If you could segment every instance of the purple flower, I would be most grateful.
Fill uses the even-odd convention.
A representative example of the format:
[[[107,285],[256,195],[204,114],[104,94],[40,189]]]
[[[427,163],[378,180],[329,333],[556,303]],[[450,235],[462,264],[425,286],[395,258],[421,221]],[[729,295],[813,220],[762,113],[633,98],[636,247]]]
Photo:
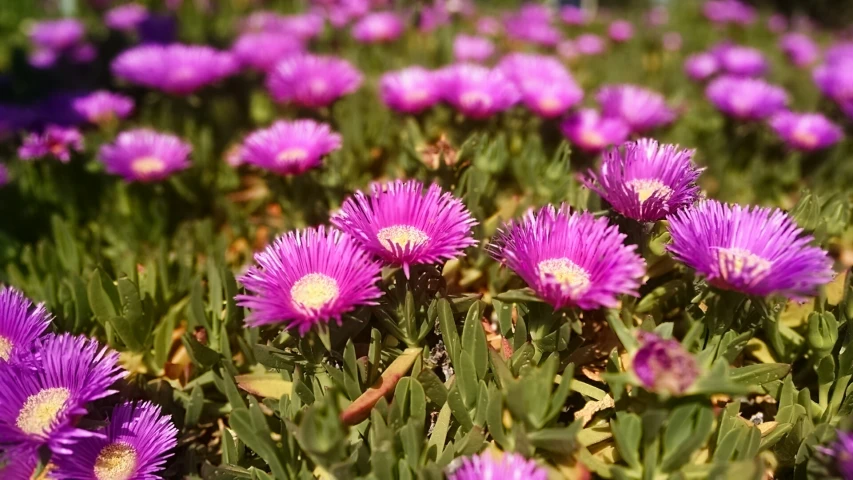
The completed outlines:
[[[807,35],[800,33],[788,33],[781,38],[779,42],[780,47],[791,63],[798,67],[805,67],[815,62],[819,55],[819,49],[815,42]]]
[[[420,32],[427,33],[432,32],[439,27],[450,23],[452,16],[447,7],[447,1],[438,0],[419,6],[418,14],[419,18],[418,25]]]
[[[105,165],[107,173],[120,176],[129,182],[158,182],[168,177],[173,173],[188,168],[190,164],[187,158],[192,150],[191,146],[183,141],[178,137],[170,134],[160,133],[150,129],[142,128],[130,130],[120,133],[112,144],[104,144],[99,151],[99,160]]]
[[[1,188],[7,185],[10,181],[10,176],[8,168],[4,164],[0,164],[0,188]]]
[[[358,41],[362,43],[383,43],[393,41],[400,37],[404,29],[404,25],[402,19],[396,14],[392,12],[376,12],[363,16],[352,28],[352,36]]]
[[[634,33],[633,25],[629,22],[624,20],[615,20],[608,26],[608,35],[611,40],[618,43],[626,42],[632,38]]]
[[[535,4],[525,4],[518,11],[507,16],[504,20],[504,28],[508,37],[517,40],[527,42],[538,45],[551,47],[556,45],[559,41],[561,37],[561,32],[551,25],[551,12],[546,6]]]
[[[24,160],[32,160],[51,156],[57,159],[63,163],[68,163],[70,160],[71,151],[79,152],[83,150],[83,137],[77,128],[70,127],[63,127],[51,125],[46,128],[42,134],[32,133],[24,138],[22,146],[18,150],[19,157]]]
[[[663,35],[662,40],[662,46],[665,51],[674,52],[678,51],[681,49],[683,42],[681,34],[678,32],[668,32]]]
[[[766,59],[760,50],[749,47],[734,45],[722,45],[717,50],[717,57],[723,71],[731,75],[744,76],[760,76],[766,73],[768,67]]]
[[[522,53],[515,53],[506,56],[502,59],[498,67],[509,80],[513,82],[520,94],[522,102],[536,114],[546,118],[552,118],[563,114],[570,108],[580,102],[583,96],[583,92],[563,64],[555,58],[542,55]]]
[[[331,218],[333,225],[352,236],[369,252],[381,258],[389,264],[402,266],[407,276],[412,265],[437,263],[459,257],[464,249],[477,244],[471,233],[471,229],[477,222],[461,201],[448,192],[443,192],[438,185],[431,184],[424,195],[424,184],[414,180],[406,181],[397,180],[383,185],[374,183],[370,196],[359,191],[345,201],[340,211]]]
[[[556,48],[558,56],[563,59],[570,61],[575,59],[581,54],[578,50],[574,41],[569,39],[560,41]]]
[[[120,54],[112,63],[112,70],[115,75],[131,83],[157,89],[174,95],[186,95],[191,94],[206,86],[221,80],[235,73],[238,68],[237,62],[231,53],[217,50],[208,46],[172,44],[167,46],[157,45],[144,45],[132,48]]]
[[[519,93],[512,82],[498,69],[494,69],[472,64],[457,64],[445,68],[438,73],[443,91],[442,96],[444,100],[451,104],[454,108],[468,117],[476,119],[483,119],[511,108],[519,99]]]
[[[667,24],[669,21],[669,10],[664,6],[660,5],[651,8],[647,13],[645,17],[646,22],[649,26],[658,27]]]
[[[93,61],[97,55],[97,51],[92,43],[83,43],[74,47],[70,52],[70,60],[76,63],[87,63]]]
[[[0,403],[0,437],[4,444],[37,446],[46,444],[55,454],[71,454],[73,444],[81,439],[92,437],[98,434],[75,427],[76,417],[87,413],[85,405],[90,402],[116,393],[108,388],[127,374],[117,365],[119,354],[100,346],[97,341],[81,336],[74,337],[69,334],[55,335],[50,334],[36,342],[37,360],[35,368],[0,367],[0,388],[4,393],[4,401]]]
[[[813,113],[799,114],[785,111],[775,115],[770,119],[769,124],[779,137],[784,140],[787,145],[794,149],[804,151],[814,151],[827,148],[837,143],[843,136],[843,130],[820,113]]]
[[[844,480],[848,480],[853,479],[853,433],[838,431],[837,439],[832,448],[831,453],[835,458],[835,468]]]
[[[705,80],[715,74],[719,69],[719,63],[715,55],[703,52],[691,55],[684,61],[684,69],[686,73],[691,79],[699,81]]]
[[[5,363],[9,362],[16,363],[28,351],[33,344],[45,331],[50,325],[52,318],[43,304],[35,305],[19,291],[10,287],[3,287],[0,291],[0,368]]]
[[[380,94],[383,102],[389,107],[396,111],[404,113],[418,113],[433,106],[439,99],[441,93],[436,81],[436,74],[419,66],[414,66],[397,71],[385,73],[380,80]]]
[[[782,88],[768,83],[761,79],[744,78],[727,76],[723,76],[712,81],[706,89],[706,97],[721,111],[725,114],[741,120],[762,120],[785,108],[788,101],[787,93]]]
[[[32,67],[40,69],[46,69],[52,67],[59,60],[59,55],[56,51],[47,49],[39,49],[32,50],[28,57],[28,62]]]
[[[491,40],[481,37],[460,34],[454,39],[453,48],[454,60],[458,62],[470,61],[475,62],[483,62],[489,59],[494,53],[495,47]]]
[[[249,15],[240,22],[240,29],[242,33],[253,32],[276,32],[280,31],[284,16],[276,12],[262,10],[254,12]]]
[[[104,14],[104,22],[106,26],[112,29],[122,31],[133,31],[143,22],[147,19],[149,14],[148,10],[145,6],[135,3],[130,3],[115,7]]]
[[[370,9],[370,5],[368,0],[324,0],[313,2],[313,11],[318,14],[323,16],[328,19],[332,26],[339,28],[344,26],[367,13]]]
[[[767,26],[768,30],[774,33],[781,33],[785,31],[788,27],[788,23],[787,19],[784,14],[776,13],[770,16],[767,20]]]
[[[694,384],[700,373],[696,359],[677,341],[673,339],[663,339],[652,333],[642,332],[639,337],[641,345],[634,355],[632,367],[635,374],[647,390],[669,395],[682,395]]]
[[[330,56],[319,56],[307,54],[290,57],[282,61],[269,73],[266,83],[266,87],[276,101],[284,103],[290,102],[300,106],[315,108],[328,106],[341,97],[355,91],[361,86],[363,78],[360,72],[346,60]]]
[[[602,37],[591,33],[586,33],[580,35],[575,38],[575,45],[579,53],[583,55],[592,56],[602,54],[606,49],[606,45]]]
[[[620,118],[629,126],[634,133],[642,133],[671,123],[676,117],[675,112],[668,107],[664,98],[661,94],[635,85],[626,84],[622,85],[607,85],[601,88],[596,97],[602,108],[603,116]]]
[[[382,292],[376,285],[381,273],[381,265],[371,259],[352,237],[333,229],[326,230],[323,226],[299,231],[294,231],[278,238],[262,252],[255,254],[255,263],[239,280],[249,293],[237,296],[238,305],[253,310],[246,319],[247,326],[258,326],[283,322],[286,328],[297,329],[302,336],[314,326],[335,319],[340,325],[342,315],[362,305],[373,305]]]
[[[627,217],[644,222],[655,222],[680,209],[693,204],[698,199],[699,187],[695,184],[701,172],[692,162],[693,150],[683,150],[676,145],[666,144],[660,145],[653,139],[643,139],[627,143],[621,148],[613,148],[603,156],[602,165],[597,173],[590,171],[584,182],[587,187],[595,191],[612,206],[614,210]]]
[[[703,8],[703,13],[709,20],[715,23],[722,24],[731,23],[743,25],[747,25],[753,23],[756,17],[755,9],[737,0],[711,0],[704,3]]]
[[[177,446],[177,437],[178,431],[172,423],[170,415],[162,415],[160,407],[148,402],[137,403],[128,402],[115,406],[108,425],[97,432],[101,435],[82,439],[71,447],[73,454],[53,457],[54,467],[49,478],[75,480],[127,479],[151,479],[162,478],[157,473],[163,470],[166,461],[173,455],[168,452]]]
[[[285,16],[281,17],[276,27],[277,31],[292,35],[304,41],[307,41],[317,37],[323,30],[324,24],[324,20],[321,16],[311,13],[300,14]]]
[[[559,14],[561,20],[567,25],[578,26],[588,23],[590,19],[588,14],[582,9],[573,5],[566,5],[561,8]]]
[[[565,119],[560,126],[562,133],[571,141],[572,147],[576,146],[582,150],[591,153],[597,153],[609,146],[619,144],[625,141],[630,133],[630,128],[621,120],[617,118],[602,118],[595,109],[580,109]]]
[[[40,459],[37,446],[29,445],[17,445],[0,449],[0,476],[5,479],[14,480],[31,480],[34,476],[35,471]]]
[[[813,77],[815,82],[823,94],[838,103],[849,102],[853,101],[853,57],[848,58],[844,57],[839,57],[816,68],[813,72]]]
[[[61,19],[57,20],[47,20],[34,23],[29,31],[29,36],[34,45],[38,48],[55,52],[61,52],[69,49],[80,43],[83,39],[85,32],[84,26],[79,20],[73,19]]]
[[[463,458],[457,461],[456,466],[452,467],[448,473],[448,480],[516,480],[520,479],[529,480],[547,480],[548,476],[546,471],[536,465],[535,461],[526,459],[518,454],[501,452],[499,457],[488,451],[481,454]]]
[[[529,210],[521,221],[511,221],[499,230],[489,247],[494,258],[515,272],[545,301],[557,309],[573,306],[586,310],[618,306],[618,296],[624,294],[636,296],[645,268],[642,258],[635,253],[636,245],[624,245],[625,236],[604,217],[597,219],[590,213],[570,212],[569,207],[564,203],[558,210],[551,204],[536,212]]]
[[[682,210],[668,217],[672,242],[668,248],[675,258],[689,266],[705,277],[710,284],[723,289],[739,291],[751,295],[765,296],[776,294],[795,299],[802,299],[816,293],[818,286],[828,283],[833,278],[832,261],[822,249],[810,246],[813,238],[807,235],[781,210],[725,204],[709,199],[694,207]]]
[[[321,166],[323,157],[333,151],[340,149],[342,142],[341,136],[333,132],[328,125],[310,120],[298,120],[294,121],[277,121],[268,128],[256,131],[246,137],[241,148],[242,161],[281,175],[297,175]]]
[[[826,62],[829,64],[833,64],[853,59],[853,42],[847,41],[835,43],[826,50],[825,55]]]
[[[132,112],[134,108],[134,102],[132,98],[104,90],[100,90],[85,96],[77,98],[73,100],[73,109],[88,121],[95,124],[104,124],[128,117]]]
[[[282,60],[292,55],[303,53],[306,49],[303,41],[287,34],[272,32],[249,32],[240,35],[231,47],[231,51],[241,65],[265,72],[271,70]]]
[[[501,33],[503,27],[499,20],[493,17],[487,16],[479,18],[476,24],[476,30],[479,35],[491,36],[495,36]]]

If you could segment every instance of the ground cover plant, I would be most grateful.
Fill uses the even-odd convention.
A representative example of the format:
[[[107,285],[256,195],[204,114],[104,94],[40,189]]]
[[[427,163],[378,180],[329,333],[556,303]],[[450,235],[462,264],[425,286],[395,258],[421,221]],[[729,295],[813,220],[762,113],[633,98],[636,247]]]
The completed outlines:
[[[846,32],[797,13],[725,0],[600,8],[502,2],[324,0],[156,1],[11,1],[0,10],[0,477],[7,479],[455,479],[853,478],[853,302],[851,209],[853,105],[853,45]]]

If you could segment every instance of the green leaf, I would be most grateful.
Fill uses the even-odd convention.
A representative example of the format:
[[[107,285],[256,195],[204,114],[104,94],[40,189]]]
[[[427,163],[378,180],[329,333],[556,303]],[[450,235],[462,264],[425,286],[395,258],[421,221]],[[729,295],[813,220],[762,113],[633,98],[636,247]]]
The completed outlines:
[[[68,272],[75,273],[80,272],[81,266],[80,257],[76,243],[66,223],[58,216],[51,217],[51,223],[58,256],[59,260]]]
[[[185,428],[197,425],[201,416],[204,405],[204,393],[200,385],[195,385],[192,389],[189,397],[189,401],[186,408],[186,413],[184,419],[184,426]]]
[[[181,338],[182,342],[194,364],[205,369],[209,368],[216,364],[220,359],[220,355],[215,351],[197,341],[194,336],[190,335],[189,333],[185,333]]]
[[[474,425],[458,387],[459,381],[454,381],[449,390],[447,400],[454,418],[459,422],[463,431],[467,432],[471,430]]]
[[[444,406],[446,402],[448,393],[447,389],[432,369],[425,369],[420,372],[417,378],[424,388],[427,398],[439,407]]]
[[[461,342],[456,325],[452,308],[450,304],[447,300],[442,298],[438,302],[438,316],[442,339],[446,347],[447,352],[451,362],[455,365],[458,360],[461,347]]]
[[[785,377],[791,371],[791,365],[780,363],[773,363],[771,364],[756,364],[733,369],[730,374],[730,379],[734,382],[741,385],[747,385],[760,386]]]
[[[641,465],[639,457],[639,449],[642,436],[642,423],[640,417],[635,414],[620,412],[616,412],[616,418],[610,420],[612,434],[621,457],[632,469],[640,469]]]
[[[89,305],[92,311],[101,324],[105,324],[112,318],[118,315],[120,303],[118,291],[113,283],[102,270],[96,268],[91,277],[87,289]]]
[[[477,379],[483,379],[488,368],[488,348],[484,330],[481,323],[481,306],[480,302],[476,302],[469,308],[463,328],[461,343],[463,350],[470,353],[470,357],[473,363]]]
[[[474,364],[471,357],[467,351],[462,351],[458,363],[454,365],[456,368],[456,377],[459,390],[466,405],[471,408],[476,404],[476,400],[478,387],[477,375],[475,369]]]

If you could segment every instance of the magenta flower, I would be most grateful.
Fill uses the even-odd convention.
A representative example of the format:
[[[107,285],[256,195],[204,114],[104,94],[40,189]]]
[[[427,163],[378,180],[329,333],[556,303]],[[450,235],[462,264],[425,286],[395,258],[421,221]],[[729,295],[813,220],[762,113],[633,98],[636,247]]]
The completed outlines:
[[[753,23],[757,15],[754,8],[737,0],[711,0],[704,3],[703,8],[703,13],[709,20],[715,23],[722,24],[732,23],[734,24],[747,25]]]
[[[725,114],[740,120],[761,120],[767,118],[785,108],[788,102],[788,96],[784,89],[768,83],[761,79],[744,78],[728,76],[723,76],[712,81],[706,89],[706,96],[716,108]]]
[[[34,343],[46,330],[52,321],[52,317],[42,303],[35,305],[19,291],[10,287],[3,287],[0,291],[0,367],[7,363],[16,363],[28,352]]]
[[[570,140],[573,147],[577,147],[584,151],[591,153],[597,153],[609,146],[620,144],[626,140],[630,133],[630,128],[621,120],[617,118],[603,117],[594,109],[581,109],[566,118],[560,125],[562,133]]]
[[[620,118],[629,126],[634,133],[642,133],[671,123],[676,117],[675,112],[668,107],[664,98],[661,94],[635,85],[626,84],[622,85],[607,85],[601,88],[596,97],[602,108],[603,116]]]
[[[663,5],[659,5],[651,8],[647,13],[645,17],[646,23],[650,26],[655,27],[659,27],[664,25],[669,22],[669,12],[667,8]]]
[[[773,33],[781,33],[787,30],[788,26],[788,21],[784,14],[776,13],[767,18],[767,29]]]
[[[825,59],[828,64],[833,64],[853,59],[853,42],[849,41],[836,42],[828,48],[824,55]]]
[[[853,478],[853,433],[838,431],[837,439],[829,453],[834,457],[836,470],[840,474],[842,479],[847,480]]]
[[[461,201],[448,192],[443,192],[438,185],[431,184],[424,195],[424,184],[414,180],[406,181],[397,180],[383,185],[373,184],[370,195],[359,191],[345,201],[339,212],[331,218],[332,224],[353,237],[370,253],[381,258],[388,264],[401,266],[408,277],[411,265],[438,263],[461,256],[464,249],[477,244],[470,230],[477,222]]]
[[[463,458],[459,460],[455,467],[451,467],[448,473],[448,480],[517,480],[521,479],[528,480],[547,480],[548,476],[546,471],[536,465],[535,461],[526,459],[517,453],[509,453],[501,452],[499,458],[488,451],[481,454]]]
[[[715,51],[722,70],[730,75],[743,76],[761,76],[766,73],[768,66],[766,59],[760,50],[754,48],[736,45],[722,45]]]
[[[281,16],[275,29],[277,31],[294,36],[303,41],[307,41],[315,38],[322,33],[324,26],[324,20],[321,16],[311,13],[305,13],[301,14]]]
[[[542,46],[553,47],[558,43],[562,35],[551,23],[552,16],[550,11],[546,6],[531,3],[523,5],[518,11],[504,17],[504,28],[509,38]]]
[[[104,124],[128,117],[132,112],[134,108],[134,102],[132,98],[104,90],[100,90],[85,96],[74,99],[72,105],[75,111],[89,122],[96,124]]]
[[[792,64],[798,67],[805,67],[810,65],[816,61],[820,54],[819,47],[808,35],[794,32],[786,34],[780,39],[779,44],[781,49]]]
[[[647,390],[668,395],[682,395],[694,384],[700,373],[696,359],[677,341],[673,339],[663,339],[652,333],[642,332],[639,337],[641,344],[640,348],[635,352],[632,365],[634,373]]]
[[[556,309],[573,306],[588,310],[618,305],[618,296],[625,294],[636,296],[645,268],[642,258],[635,253],[636,245],[624,245],[625,236],[604,217],[597,219],[590,213],[570,212],[568,205],[563,204],[558,210],[550,204],[535,213],[531,208],[521,221],[511,221],[498,231],[489,248],[494,258],[518,274],[534,291],[537,295]]]
[[[665,144],[661,145],[653,139],[643,139],[627,143],[621,148],[613,148],[605,154],[598,172],[589,171],[589,177],[584,179],[584,184],[597,193],[611,205],[614,210],[629,218],[644,222],[655,222],[680,209],[695,203],[699,194],[699,187],[695,184],[701,172],[692,161],[695,151],[680,149],[677,145]]]
[[[303,53],[306,49],[303,41],[291,35],[282,33],[260,31],[262,32],[250,32],[242,34],[237,38],[231,48],[231,52],[242,66],[252,68],[259,71],[266,72],[272,69],[282,60],[292,55]]]
[[[322,227],[291,232],[278,238],[262,252],[255,254],[255,264],[239,279],[249,293],[236,296],[238,304],[251,310],[245,322],[249,327],[283,323],[285,328],[298,330],[299,335],[303,335],[316,325],[334,320],[340,325],[343,315],[362,305],[374,305],[382,292],[376,285],[381,273],[381,265],[371,259],[352,237],[333,229],[328,230]]]
[[[831,147],[843,138],[843,130],[820,113],[812,113],[800,114],[784,111],[775,115],[770,119],[769,124],[778,136],[790,147],[796,150],[807,151],[814,151]]]
[[[56,20],[46,20],[34,23],[29,31],[29,38],[36,47],[40,49],[56,52],[60,52],[68,50],[82,42],[85,34],[85,30],[83,25],[79,20],[73,19],[60,19]]]
[[[606,44],[603,38],[597,35],[590,33],[586,33],[577,36],[575,39],[575,46],[580,54],[590,56],[602,54],[607,49]]]
[[[464,62],[468,61],[475,62],[483,62],[489,59],[495,53],[495,47],[492,41],[486,38],[462,34],[458,34],[454,40],[453,47],[454,60],[458,62]]]
[[[630,22],[623,20],[615,20],[608,26],[608,35],[611,40],[618,43],[626,42],[632,38],[634,34],[634,30],[633,26]]]
[[[684,65],[685,72],[691,79],[699,81],[705,80],[714,75],[719,69],[719,63],[715,55],[703,52],[691,55],[685,60]]]
[[[383,103],[395,111],[406,113],[419,113],[433,106],[439,100],[441,92],[434,73],[419,66],[414,66],[397,71],[385,73],[380,80],[380,93]]]
[[[367,0],[324,0],[312,2],[314,12],[325,17],[334,27],[339,28],[348,24],[366,14],[370,9],[370,2]]]
[[[492,36],[497,36],[502,32],[503,28],[499,20],[493,17],[485,16],[477,20],[476,27],[476,31],[479,35]]]
[[[98,156],[106,168],[107,173],[123,177],[128,182],[157,182],[165,179],[175,172],[188,168],[190,164],[188,160],[192,147],[176,136],[144,128],[131,130],[120,133],[112,144],[105,144],[100,148]]]
[[[332,131],[329,125],[309,120],[298,120],[294,121],[277,121],[268,128],[256,131],[247,136],[241,147],[241,155],[243,162],[271,171],[279,175],[299,175],[308,170],[320,167],[324,156],[341,148],[342,140],[340,135]]]
[[[143,45],[126,50],[113,60],[112,70],[115,75],[131,83],[160,90],[175,95],[188,95],[234,74],[238,68],[237,62],[231,53],[217,50],[208,46],[172,44],[167,46],[157,45]]]
[[[373,43],[384,43],[391,42],[399,38],[404,30],[404,24],[402,19],[396,14],[392,12],[376,12],[363,16],[352,28],[352,34],[353,38],[362,43],[372,44]]]
[[[282,61],[269,73],[266,83],[266,87],[276,101],[284,103],[289,102],[304,107],[315,108],[328,106],[341,97],[354,92],[361,86],[363,79],[361,73],[346,60],[335,57],[306,54],[289,57]]]
[[[577,26],[585,25],[587,23],[591,20],[590,16],[582,9],[573,5],[565,5],[560,10],[559,15],[562,22],[568,25]]]
[[[104,14],[104,22],[106,26],[112,29],[122,31],[133,31],[143,22],[148,18],[149,12],[145,6],[135,3],[130,3],[114,7]]]
[[[83,137],[78,129],[71,127],[49,126],[41,134],[31,133],[24,138],[22,145],[18,150],[19,157],[24,160],[32,160],[51,156],[63,163],[69,163],[71,151],[82,152],[84,145]]]
[[[439,72],[441,85],[443,90],[442,97],[457,110],[468,117],[476,119],[483,119],[511,108],[519,99],[519,93],[512,82],[499,70],[471,64],[457,64],[446,68]]]
[[[525,106],[538,115],[547,118],[552,118],[563,114],[570,108],[579,103],[583,96],[583,92],[563,64],[553,57],[533,54],[519,53],[514,53],[503,58],[498,67],[503,73],[516,87]]]
[[[672,242],[668,248],[675,258],[693,268],[711,284],[719,288],[738,291],[749,295],[766,296],[776,294],[795,299],[802,299],[815,294],[819,286],[827,283],[833,278],[832,261],[824,250],[810,245],[814,238],[803,233],[786,213],[780,210],[725,204],[710,199],[694,207],[682,210],[668,217]]]
[[[818,87],[824,95],[838,103],[853,102],[853,57],[837,57],[832,61],[828,61],[824,64],[816,68],[813,72],[813,78]]]

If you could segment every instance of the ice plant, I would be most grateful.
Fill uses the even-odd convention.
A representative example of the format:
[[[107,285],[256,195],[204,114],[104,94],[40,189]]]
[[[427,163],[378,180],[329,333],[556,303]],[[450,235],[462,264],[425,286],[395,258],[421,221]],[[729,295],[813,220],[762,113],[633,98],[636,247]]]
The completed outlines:
[[[60,52],[68,50],[82,42],[85,34],[85,30],[83,25],[79,20],[73,19],[60,19],[56,20],[46,20],[34,23],[29,31],[29,37],[32,42],[37,48],[55,52]]]
[[[760,76],[767,72],[768,66],[767,62],[763,54],[760,50],[754,48],[737,45],[722,45],[716,52],[720,65],[721,69],[725,72],[731,75],[742,76]]]
[[[25,137],[21,146],[18,151],[19,157],[24,160],[30,160],[43,158],[49,156],[53,157],[64,163],[70,162],[71,151],[79,152],[83,150],[83,137],[78,129],[71,127],[49,126],[41,134],[35,133],[31,133]]]
[[[775,115],[769,120],[769,124],[779,137],[784,140],[787,145],[794,149],[804,151],[812,151],[824,149],[832,146],[842,139],[843,135],[842,129],[823,115],[819,113],[805,113],[801,114],[785,111]]]
[[[517,11],[507,16],[504,20],[504,29],[508,37],[517,40],[548,47],[554,46],[559,42],[561,35],[560,31],[551,24],[551,13],[547,6],[529,3],[524,5]]]
[[[768,17],[766,24],[768,30],[774,33],[781,33],[788,29],[788,23],[787,19],[784,14],[778,13],[774,13]]]
[[[819,48],[815,42],[806,34],[795,32],[784,35],[779,42],[779,46],[792,64],[798,67],[805,67],[810,65],[816,61],[820,53]]]
[[[679,209],[692,204],[697,200],[699,192],[696,182],[701,172],[692,162],[692,157],[695,151],[682,149],[678,145],[661,144],[651,139],[642,139],[635,142],[628,142],[620,148],[613,148],[604,155],[600,169],[596,172],[590,170],[588,178],[584,179],[586,186],[595,191],[611,205],[613,209],[626,217],[645,222],[652,222],[660,220]]]
[[[677,341],[673,339],[664,339],[653,333],[642,332],[639,337],[641,345],[634,355],[632,366],[634,373],[646,389],[659,393],[669,395],[680,395],[685,393],[695,382],[700,373],[696,359]]]
[[[131,83],[159,90],[176,95],[188,95],[194,93],[204,87],[217,82],[235,73],[239,65],[231,53],[218,50],[208,46],[197,45],[171,44],[166,46],[160,45],[141,45],[125,51],[113,60],[112,70],[115,75]]]
[[[633,37],[634,33],[633,25],[629,22],[624,20],[615,20],[608,26],[608,35],[611,40],[618,43],[625,43]]]
[[[590,19],[588,14],[581,8],[573,5],[566,5],[561,8],[559,12],[560,19],[567,25],[578,26],[586,24]]]
[[[835,468],[840,475],[842,479],[846,480],[853,479],[853,433],[849,432],[837,431],[837,439],[829,451],[835,461]]]
[[[573,306],[588,310],[618,305],[618,295],[636,295],[646,268],[642,258],[635,253],[636,245],[624,245],[625,236],[604,217],[597,219],[590,213],[571,212],[568,205],[564,204],[558,209],[549,204],[537,212],[530,209],[520,221],[511,221],[498,231],[489,247],[494,258],[518,274],[537,295],[556,309]]]
[[[342,139],[340,135],[332,131],[329,125],[307,119],[291,121],[278,121],[267,128],[256,131],[247,136],[240,149],[243,162],[271,171],[279,175],[298,175],[308,170],[321,166],[323,157],[341,147]]]
[[[461,255],[464,249],[477,244],[470,229],[477,223],[462,201],[433,183],[424,193],[424,184],[414,180],[404,181],[398,180],[385,184],[374,184],[369,195],[359,191],[345,201],[340,211],[332,217],[331,222],[338,228],[352,236],[369,252],[390,264],[402,267],[408,277],[411,266],[421,264],[432,264],[452,259]]]
[[[73,454],[56,456],[53,460],[55,468],[51,470],[50,479],[83,480],[130,479],[154,479],[161,478],[158,474],[164,467],[165,463],[171,456],[170,450],[175,449],[178,431],[172,423],[170,416],[162,414],[160,407],[148,402],[135,403],[125,402],[115,407],[109,420],[109,424],[98,431],[100,435],[82,439],[71,447]]]
[[[56,454],[72,454],[72,445],[80,439],[92,437],[94,433],[76,427],[76,417],[86,413],[85,404],[116,392],[109,387],[127,374],[117,365],[118,353],[103,347],[95,340],[69,334],[55,335],[51,334],[41,338],[36,344],[37,365],[35,369],[10,367],[0,369],[0,388],[4,393],[4,400],[0,404],[0,438],[4,444],[36,446],[46,445]]]
[[[506,56],[500,63],[498,67],[506,77],[512,81],[521,95],[521,99],[525,106],[541,117],[551,118],[561,115],[582,100],[583,92],[563,64],[555,58],[542,55],[519,53],[515,53]]]
[[[259,71],[266,72],[272,69],[282,60],[289,56],[305,52],[305,46],[303,41],[291,35],[277,32],[248,32],[240,35],[231,47],[231,51],[242,66],[252,68]]]
[[[788,95],[783,88],[768,83],[761,79],[743,78],[728,76],[723,76],[712,81],[707,87],[705,92],[707,97],[715,107],[725,114],[741,120],[761,120],[767,118],[780,111],[788,104]]]
[[[833,100],[840,103],[849,102],[853,101],[853,57],[841,56],[833,61],[829,61],[829,55],[826,63],[816,68],[813,72],[813,78],[818,87],[824,95]]]
[[[175,172],[188,168],[190,164],[188,160],[192,147],[177,136],[143,128],[130,130],[120,133],[112,144],[105,144],[100,148],[98,156],[106,168],[107,173],[120,176],[129,182],[155,182],[163,180]]]
[[[134,108],[134,102],[132,98],[104,90],[100,90],[85,96],[74,99],[72,105],[75,111],[88,121],[95,124],[108,124],[127,117],[131,114]]]
[[[413,66],[398,71],[388,72],[383,75],[380,80],[380,95],[383,103],[393,110],[404,113],[418,113],[433,106],[439,100],[441,92],[436,80],[436,74],[422,67]]]
[[[590,56],[598,55],[602,53],[606,50],[606,45],[603,38],[597,35],[590,33],[587,33],[576,36],[575,41],[575,46],[580,54]]]
[[[478,18],[476,25],[476,31],[479,35],[492,36],[496,36],[501,33],[503,28],[501,22],[496,18],[489,16]]]
[[[620,118],[630,127],[633,133],[642,133],[671,123],[676,117],[675,112],[667,106],[665,99],[661,94],[635,85],[626,84],[622,85],[606,85],[599,90],[596,97],[602,108],[603,116]]]
[[[705,2],[703,6],[703,13],[709,20],[715,23],[722,24],[732,23],[734,24],[747,25],[753,23],[756,17],[756,13],[754,8],[738,0],[711,0]]]
[[[239,279],[249,293],[236,296],[238,304],[252,311],[246,319],[246,325],[253,326],[283,323],[286,328],[298,330],[299,334],[303,335],[316,325],[334,320],[340,323],[343,315],[362,305],[372,305],[382,293],[376,285],[380,277],[381,265],[373,260],[369,254],[361,248],[353,237],[333,229],[321,227],[292,232],[278,238],[262,252],[255,254],[255,264]]]
[[[137,3],[130,3],[114,7],[105,13],[104,18],[104,22],[106,26],[112,29],[122,31],[133,31],[143,22],[148,18],[149,12],[145,6]]]
[[[519,99],[519,93],[511,81],[499,70],[471,64],[457,64],[446,68],[439,72],[443,99],[464,115],[476,119],[483,119],[508,109],[514,105]]]
[[[45,331],[50,325],[51,317],[43,304],[35,305],[19,291],[10,287],[3,287],[0,291],[0,368],[5,363],[17,361],[27,352],[33,344]]]
[[[454,60],[458,62],[464,62],[468,61],[475,62],[483,62],[489,59],[494,53],[495,47],[492,41],[487,38],[462,34],[458,34],[454,40],[453,49]]]
[[[395,13],[391,12],[375,12],[366,15],[359,20],[352,28],[352,35],[358,42],[370,44],[375,43],[383,43],[393,41],[400,37],[403,32],[404,28],[403,20]]]
[[[346,60],[336,57],[305,54],[291,57],[282,61],[269,73],[266,83],[267,89],[275,100],[283,103],[290,102],[300,106],[313,108],[329,106],[338,99],[357,90],[361,86],[363,78],[360,72]]]
[[[738,291],[749,295],[766,296],[776,294],[795,299],[803,299],[816,293],[818,287],[833,279],[832,262],[826,252],[817,247],[809,246],[813,239],[804,233],[785,212],[766,208],[724,204],[710,199],[695,207],[684,209],[668,217],[672,242],[668,248],[675,258],[693,268],[711,284],[719,288]]]
[[[535,461],[526,459],[519,454],[515,453],[500,452],[499,456],[487,451],[478,455],[462,458],[455,467],[451,467],[448,472],[448,480],[517,480],[521,479],[528,480],[547,480],[548,476],[546,471],[536,465]]]
[[[597,110],[589,109],[581,109],[569,116],[560,124],[561,132],[571,141],[572,146],[590,153],[597,153],[610,146],[620,144],[625,141],[630,133],[630,128],[621,119],[602,117]]]
[[[719,63],[715,55],[703,52],[688,56],[684,63],[684,70],[688,77],[694,80],[700,81],[705,80],[714,75],[719,69]]]

